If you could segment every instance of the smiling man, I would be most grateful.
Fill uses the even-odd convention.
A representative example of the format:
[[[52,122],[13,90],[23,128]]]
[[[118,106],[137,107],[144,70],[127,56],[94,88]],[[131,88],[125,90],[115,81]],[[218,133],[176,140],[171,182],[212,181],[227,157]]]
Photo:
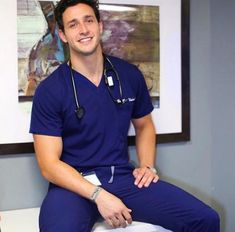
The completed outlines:
[[[70,60],[63,64],[38,86],[34,97],[30,131],[33,135],[37,160],[43,176],[50,182],[48,192],[41,206],[39,223],[41,232],[89,232],[98,218],[102,217],[112,228],[125,227],[134,220],[147,222],[160,225],[176,232],[219,232],[219,219],[217,214],[214,210],[186,192],[168,183],[160,181],[155,168],[155,131],[151,116],[153,108],[149,94],[142,74],[137,67],[123,60],[103,54],[100,42],[103,28],[98,9],[98,2],[86,0],[61,0],[55,10],[55,14],[61,40],[69,45]],[[135,167],[129,162],[127,137],[130,121],[134,125],[136,136],[136,144],[139,166]]]

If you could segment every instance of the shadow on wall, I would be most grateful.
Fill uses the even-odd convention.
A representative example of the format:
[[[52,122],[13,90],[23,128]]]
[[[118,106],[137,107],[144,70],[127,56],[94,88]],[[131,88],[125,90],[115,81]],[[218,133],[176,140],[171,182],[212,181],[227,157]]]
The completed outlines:
[[[216,200],[213,197],[211,200],[211,206],[219,213],[220,217],[220,228],[221,232],[227,231],[226,230],[226,224],[229,224],[226,221],[226,211],[224,207]]]

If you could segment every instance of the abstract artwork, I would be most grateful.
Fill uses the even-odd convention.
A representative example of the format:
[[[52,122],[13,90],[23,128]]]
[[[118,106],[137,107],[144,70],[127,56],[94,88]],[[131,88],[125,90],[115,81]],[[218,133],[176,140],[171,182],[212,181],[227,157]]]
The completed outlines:
[[[143,73],[151,96],[155,107],[159,107],[160,92],[159,81],[160,83],[159,26],[159,7],[155,6],[114,4],[100,4],[101,18],[104,25],[104,31],[102,39],[102,45],[104,53],[122,58],[138,66]],[[31,100],[36,88],[40,82],[44,79],[60,64],[68,58],[68,50],[58,37],[58,29],[55,22],[54,15],[55,1],[19,0],[17,2],[17,15],[18,55],[18,93],[20,101]]]
[[[100,7],[104,28],[102,43],[105,53],[123,58],[137,65],[143,73],[155,107],[152,113],[152,117],[157,129],[157,143],[185,141],[190,140],[190,98],[189,65],[190,61],[189,18],[189,0],[100,0]],[[4,7],[0,8],[0,25],[4,32],[1,37],[0,50],[0,58],[2,65],[1,69],[0,88],[1,117],[0,124],[0,155],[27,153],[33,152],[32,136],[29,132],[30,116],[32,104],[32,98],[39,83],[44,79],[61,63],[68,58],[67,48],[58,38],[58,29],[55,24],[53,12],[57,1],[19,0],[15,1],[1,0]],[[128,134],[129,145],[135,145],[135,134],[131,127]]]

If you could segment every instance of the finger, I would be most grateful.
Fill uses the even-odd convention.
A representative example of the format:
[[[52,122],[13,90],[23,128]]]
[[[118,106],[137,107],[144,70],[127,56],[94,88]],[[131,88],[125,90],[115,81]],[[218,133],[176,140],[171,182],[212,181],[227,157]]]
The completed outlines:
[[[123,217],[124,215],[125,221],[128,223],[126,224],[131,224],[132,222],[132,217],[130,213],[133,211],[131,209],[127,209],[129,210],[123,212]]]
[[[105,220],[106,224],[109,226],[113,228],[114,227],[111,219],[110,220],[109,218]]]
[[[154,176],[149,177],[147,181],[145,182],[144,187],[148,187],[152,182],[155,183],[157,183],[158,179],[159,181],[159,176],[155,174]]]
[[[148,187],[151,183],[151,182],[159,180],[154,178],[157,176],[157,175],[152,172],[152,171],[148,169],[146,170],[145,171],[144,176],[142,178],[139,184],[138,185],[139,188],[142,188],[144,185],[144,187]]]
[[[117,228],[120,227],[120,222],[118,218],[114,217],[113,218],[112,216],[111,221],[113,228]]]
[[[143,177],[144,176],[139,174],[136,178],[134,184],[138,186],[140,183]]]
[[[150,183],[153,179],[153,175],[152,172],[151,172],[147,169],[145,169],[142,177],[139,183],[138,182],[138,187],[141,188],[148,182],[150,181]]]
[[[153,180],[154,184],[155,183],[159,180],[159,176],[157,174]]]
[[[136,175],[136,179],[134,183],[135,185],[139,185],[139,184],[141,181],[145,173],[145,172],[141,170],[140,172],[139,170],[137,177]]]
[[[121,227],[125,228],[127,225],[125,218],[121,215],[119,215],[118,218],[119,223],[119,227]]]
[[[156,177],[152,176],[149,176],[149,179],[148,177],[145,183],[144,182],[144,187],[148,187],[154,179]]]
[[[144,175],[138,185],[139,188],[142,188],[145,184],[149,178],[149,176],[145,175]]]

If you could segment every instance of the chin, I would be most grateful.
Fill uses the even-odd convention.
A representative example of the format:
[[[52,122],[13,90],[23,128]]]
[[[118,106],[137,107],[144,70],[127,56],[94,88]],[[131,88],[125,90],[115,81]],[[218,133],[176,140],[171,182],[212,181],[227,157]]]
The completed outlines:
[[[92,55],[96,53],[97,52],[97,48],[89,50],[80,50],[80,54],[86,56]]]

